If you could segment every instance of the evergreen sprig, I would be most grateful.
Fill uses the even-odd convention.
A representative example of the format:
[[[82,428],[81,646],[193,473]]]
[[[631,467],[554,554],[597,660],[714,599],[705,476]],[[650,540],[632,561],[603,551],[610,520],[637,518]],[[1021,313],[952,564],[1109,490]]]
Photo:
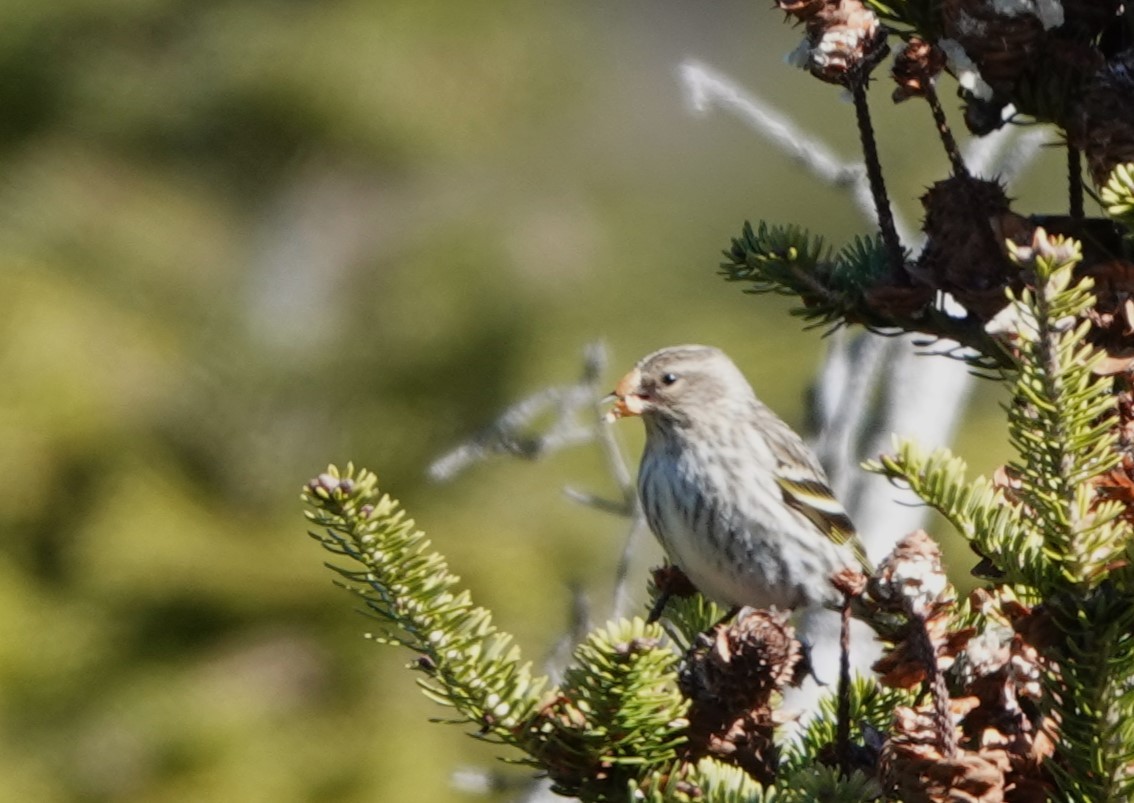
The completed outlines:
[[[1091,279],[1075,280],[1073,269],[1081,258],[1081,247],[1074,240],[1048,236],[1041,228],[1027,247],[1010,246],[1010,256],[1033,280],[994,321],[992,328],[1007,340],[1016,365],[1011,384],[1013,402],[1007,408],[1010,440],[1018,455],[1007,467],[999,486],[984,478],[966,482],[964,463],[944,449],[929,454],[900,441],[894,453],[867,467],[908,485],[924,501],[939,511],[975,546],[1004,572],[1004,580],[1019,599],[1039,602],[1058,636],[1047,651],[1044,703],[1047,723],[1056,723],[1057,755],[1048,765],[1067,800],[1119,801],[1134,795],[1134,725],[1134,597],[1129,558],[1132,533],[1121,503],[1100,498],[1098,480],[1120,462],[1113,381],[1092,371],[1101,356],[1087,341],[1086,312],[1094,306]]]
[[[556,790],[587,801],[624,800],[626,785],[639,783],[653,772],[678,765],[678,749],[685,739],[687,702],[678,691],[676,669],[678,656],[659,625],[637,619],[612,623],[593,633],[579,645],[559,687],[546,692],[548,679],[534,676],[510,635],[495,628],[488,611],[473,604],[467,590],[458,590],[459,580],[395,500],[379,491],[375,474],[349,466],[343,471],[332,466],[305,486],[306,515],[320,530],[311,533],[330,553],[350,559],[358,567],[330,566],[343,580],[340,584],[363,599],[370,614],[384,625],[374,640],[407,648],[419,655],[413,666],[425,675],[419,682],[426,696],[457,711],[448,722],[473,725],[475,737],[513,746],[527,755],[522,760],[548,773]]]
[[[915,443],[895,437],[893,453],[865,463],[865,468],[907,486],[920,499],[939,513],[983,555],[989,558],[1003,572],[1007,583],[1034,587],[1038,579],[1035,570],[1043,549],[1042,536],[1018,505],[1012,504],[990,480],[981,476],[971,481],[966,478],[967,467],[964,461],[944,447],[928,453]]]
[[[321,530],[310,534],[333,554],[351,559],[360,569],[327,564],[342,578],[341,585],[363,599],[370,613],[384,626],[374,637],[378,642],[400,645],[419,654],[415,667],[425,675],[419,682],[425,694],[438,703],[455,708],[461,717],[452,721],[474,723],[478,737],[516,743],[516,731],[534,714],[541,700],[546,681],[532,676],[530,663],[522,663],[512,636],[496,629],[487,610],[473,605],[468,590],[456,591],[459,580],[395,500],[379,491],[375,474],[348,465],[344,472],[333,466],[304,486],[303,501],[309,506],[306,515]]]
[[[628,783],[634,783],[651,769],[672,765],[677,757],[677,749],[685,740],[687,702],[678,691],[675,674],[677,654],[660,644],[661,628],[636,619],[612,624],[591,634],[575,651],[575,661],[551,701],[528,724],[528,747],[536,764],[548,773],[555,791],[585,800],[620,800]]]
[[[799,296],[804,306],[792,312],[819,326],[834,322],[845,316],[850,307],[838,288],[828,282],[834,263],[821,237],[813,237],[803,229],[795,226],[771,226],[761,221],[756,229],[746,221],[740,237],[732,239],[730,248],[723,253],[727,260],[720,264],[721,273],[729,281],[742,281],[751,285],[744,291],[755,294],[770,293]]]
[[[1120,503],[1098,500],[1092,482],[1115,466],[1118,462],[1112,381],[1091,371],[1102,355],[1084,341],[1089,325],[1082,316],[1094,303],[1089,279],[1073,284],[1073,269],[1082,254],[1076,241],[1049,237],[1040,230],[1030,248],[1011,247],[1012,259],[1035,276],[1035,288],[1026,288],[993,323],[1014,349],[1013,402],[1008,408],[1009,436],[1018,456],[1006,469],[1008,489],[998,489],[987,478],[966,482],[964,462],[943,449],[928,455],[913,444],[897,442],[895,452],[867,465],[869,469],[906,483],[918,496],[945,516],[963,535],[1005,572],[1008,583],[1026,586],[1031,597],[1063,591],[1068,583],[1096,585],[1124,555],[1129,538]]]
[[[881,794],[878,780],[857,769],[844,776],[836,767],[814,761],[792,773],[785,773],[779,787],[783,792],[783,799],[792,803],[857,803],[880,800]]]
[[[725,617],[728,611],[699,593],[688,595],[676,595],[668,597],[664,609],[664,616],[661,620],[662,625],[676,649],[683,654],[692,647],[697,636],[706,632]],[[661,593],[652,576],[646,589],[652,606],[656,604]]]
[[[1129,231],[1134,230],[1134,163],[1126,163],[1115,167],[1105,185],[1100,188],[1100,199],[1107,214],[1120,223]]]
[[[990,326],[1012,356],[1009,434],[1017,455],[997,480],[966,480],[964,463],[945,449],[927,453],[906,442],[869,468],[908,485],[1005,573],[1001,596],[1017,598],[1050,623],[1053,641],[1043,656],[1043,719],[1057,745],[1055,757],[1044,763],[1068,800],[1119,801],[1134,796],[1134,602],[1131,529],[1120,501],[1103,498],[1099,480],[1119,464],[1112,379],[1094,374],[1099,355],[1085,340],[1087,312],[1094,306],[1090,280],[1074,280],[1079,245],[1039,230],[1028,247],[1011,247],[1011,257],[1030,281]],[[456,711],[454,722],[472,724],[476,736],[510,745],[549,776],[556,791],[588,801],[624,800],[671,801],[751,801],[858,800],[877,794],[876,779],[854,773],[844,778],[818,758],[835,739],[835,703],[828,699],[795,744],[785,748],[776,786],[763,787],[742,771],[707,758],[689,764],[683,757],[689,708],[676,680],[679,657],[721,613],[698,595],[669,602],[667,629],[637,619],[609,624],[584,639],[558,688],[534,675],[510,636],[496,628],[393,499],[379,492],[375,475],[348,467],[343,473],[332,467],[305,486],[308,516],[321,530],[313,535],[331,552],[356,564],[332,567],[384,626],[377,640],[413,649],[425,694]],[[909,704],[907,692],[888,691],[861,679],[850,688],[852,740],[872,755],[896,705]],[[798,241],[756,264],[794,275],[792,266],[816,265],[822,247]],[[966,614],[981,633],[994,625],[1011,637],[1011,624],[970,608]],[[751,233],[753,243],[787,242],[795,234]],[[868,260],[873,247],[859,244],[854,248]]]
[[[761,785],[739,767],[722,764],[712,759],[705,758],[695,764],[686,766],[675,772],[655,772],[649,775],[642,784],[630,788],[627,799],[643,803],[703,803],[708,800],[717,803],[793,803],[794,798],[775,787]]]
[[[889,258],[881,235],[856,238],[833,256],[821,237],[813,237],[803,229],[795,226],[773,226],[761,221],[756,228],[746,221],[740,237],[733,238],[729,249],[723,252],[726,260],[719,265],[725,280],[750,283],[745,292],[756,294],[770,293],[798,296],[804,305],[791,312],[815,326],[849,323],[860,323],[873,327],[894,326],[894,322],[877,314],[863,301],[867,291],[887,279],[891,271]]]
[[[1119,459],[1112,379],[1092,372],[1103,355],[1084,340],[1090,326],[1083,314],[1094,305],[1090,278],[1074,283],[1073,268],[1081,259],[1081,245],[1072,239],[1049,237],[1040,229],[1029,247],[1010,246],[1010,257],[1022,268],[1034,272],[1035,288],[1025,288],[1018,299],[1013,297],[1008,313],[1010,335],[1018,354],[1018,369],[1013,388],[1014,403],[1008,407],[1008,435],[1019,456],[1009,467],[1019,487],[1013,489],[1035,526],[1043,533],[1045,570],[1035,589],[1044,596],[1064,590],[1068,584],[1095,586],[1125,551],[1129,530],[1118,518],[1122,508],[1116,503],[1098,501],[1092,481],[1116,466]]]
[[[1018,495],[1044,536],[1044,557],[1050,565],[1038,589],[1062,638],[1047,672],[1045,701],[1059,727],[1060,749],[1051,770],[1069,800],[1127,801],[1134,792],[1134,778],[1129,771],[1134,755],[1129,722],[1134,713],[1130,681],[1134,678],[1134,596],[1126,557],[1132,534],[1119,502],[1099,500],[1095,482],[1120,462],[1113,381],[1092,371],[1102,355],[1083,340],[1088,328],[1083,314],[1094,305],[1090,278],[1074,283],[1072,270],[1082,257],[1077,241],[1045,236],[1040,230],[1029,248],[1011,248],[1013,260],[1035,271],[1035,290],[1025,290],[1016,302],[1019,373],[1014,387],[1019,401],[1009,408],[1009,434],[1020,456],[1012,466],[1019,479]]]
[[[809,327],[827,327],[830,331],[844,325],[862,325],[874,333],[888,335],[917,331],[936,339],[949,339],[966,348],[959,356],[981,370],[995,370],[1004,367],[1008,361],[1000,346],[986,333],[980,320],[975,316],[956,317],[937,307],[929,290],[895,279],[887,247],[881,235],[857,237],[834,254],[821,239],[796,226],[773,226],[761,221],[756,227],[746,221],[739,237],[733,238],[718,271],[727,281],[748,283],[745,292],[755,294],[771,293],[798,297],[802,304],[790,313],[805,320]]]
[[[862,745],[888,732],[895,708],[900,705],[912,705],[915,694],[905,690],[884,688],[873,678],[855,677],[849,687],[849,706],[852,744]],[[795,778],[812,772],[816,756],[835,743],[837,698],[832,692],[820,697],[818,715],[812,718],[796,739],[786,746],[783,758],[783,771],[786,778]]]
[[[1134,715],[1134,598],[1129,585],[1107,581],[1082,597],[1071,594],[1056,597],[1048,605],[1053,622],[1063,639],[1051,656],[1056,665],[1048,674],[1046,699],[1057,728],[1058,750],[1055,760],[1046,762],[1068,801],[1130,801],[1134,796]]]
[[[857,803],[879,799],[880,791],[875,780],[857,769],[847,777],[841,776],[837,768],[822,765],[812,755],[809,761],[791,769],[785,769],[779,784],[763,786],[738,767],[724,764],[707,758],[669,773],[654,773],[643,783],[631,789],[631,800],[643,803],[788,803]]]
[[[870,289],[889,279],[892,270],[881,233],[870,237],[858,235],[839,251],[831,267],[829,277],[830,284],[845,298],[853,300],[856,306]]]

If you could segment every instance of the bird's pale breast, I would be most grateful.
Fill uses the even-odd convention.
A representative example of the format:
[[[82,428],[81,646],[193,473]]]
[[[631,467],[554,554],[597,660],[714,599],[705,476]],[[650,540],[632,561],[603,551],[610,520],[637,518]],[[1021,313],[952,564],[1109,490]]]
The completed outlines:
[[[787,608],[836,601],[835,589],[816,580],[851,562],[804,517],[782,503],[782,493],[773,479],[774,457],[764,439],[739,427],[724,438],[713,438],[714,448],[705,447],[706,438],[649,438],[640,469],[639,491],[648,523],[671,559],[703,593],[721,604]]]

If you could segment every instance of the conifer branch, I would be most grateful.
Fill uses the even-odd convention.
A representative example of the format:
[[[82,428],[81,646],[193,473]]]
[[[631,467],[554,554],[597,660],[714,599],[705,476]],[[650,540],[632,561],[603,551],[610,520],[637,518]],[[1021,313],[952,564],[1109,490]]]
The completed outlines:
[[[311,534],[332,554],[351,560],[355,566],[331,566],[348,590],[360,597],[383,628],[374,640],[407,648],[418,654],[414,667],[425,676],[418,682],[426,696],[456,712],[448,722],[473,725],[475,737],[515,747],[548,773],[556,790],[588,800],[607,800],[654,769],[672,764],[685,737],[687,703],[677,689],[676,652],[663,645],[661,627],[635,620],[612,623],[590,634],[578,648],[560,686],[550,692],[547,678],[533,676],[510,635],[496,629],[487,610],[474,606],[467,591],[458,591],[459,580],[393,499],[379,491],[375,474],[348,466],[343,472],[332,466],[305,486],[306,517],[319,529]]]
[[[910,488],[916,496],[943,516],[960,533],[1004,573],[1006,581],[1013,584],[1033,585],[1036,580],[1033,569],[1042,551],[1042,538],[1019,507],[1008,500],[1001,489],[985,478],[966,480],[966,463],[944,448],[927,453],[911,442],[895,439],[893,452],[865,464],[866,470],[883,475]]]
[[[1134,229],[1134,163],[1125,163],[1119,165],[1112,171],[1108,180],[1100,189],[1100,199],[1106,212],[1110,217],[1123,224],[1129,232]]]
[[[905,266],[905,251],[898,234],[894,219],[878,152],[876,139],[870,114],[867,92],[868,82],[867,74],[857,75],[848,83],[852,94],[866,170],[872,193],[883,246],[888,259],[890,281],[897,286],[908,281]]]
[[[459,578],[450,572],[443,558],[430,548],[430,543],[393,499],[379,491],[375,474],[349,466],[343,472],[332,466],[306,485],[303,494],[308,519],[319,529],[310,534],[331,553],[351,560],[354,566],[327,565],[341,577],[343,586],[360,598],[383,629],[372,637],[378,642],[402,646],[418,654],[416,668],[425,675],[419,682],[426,696],[459,712],[459,720],[473,724],[479,737],[515,743],[517,730],[531,718],[541,700],[546,681],[532,676],[530,664],[523,662],[511,636],[496,629],[487,610],[474,606],[467,591],[458,591]]]
[[[1066,588],[1066,581],[1090,587],[1103,580],[1108,567],[1124,552],[1126,538],[1113,529],[1119,511],[1112,505],[1096,505],[1091,481],[1117,466],[1115,407],[1111,378],[1093,374],[1103,354],[1084,341],[1090,324],[1083,316],[1094,304],[1090,279],[1075,283],[1072,270],[1082,257],[1078,242],[1048,235],[1040,228],[1029,247],[1010,247],[1012,259],[1035,276],[1035,289],[1026,289],[1004,312],[993,328],[1009,338],[1018,355],[1018,372],[1013,387],[1016,401],[1008,410],[1009,436],[1020,457],[1009,467],[1019,482],[1015,492],[1044,534],[1043,562],[1053,559],[1037,584],[1042,595]]]

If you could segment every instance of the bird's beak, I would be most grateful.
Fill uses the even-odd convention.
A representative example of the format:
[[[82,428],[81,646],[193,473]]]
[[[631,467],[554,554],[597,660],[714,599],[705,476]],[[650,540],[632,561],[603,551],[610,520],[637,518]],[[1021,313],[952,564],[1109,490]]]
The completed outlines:
[[[640,371],[636,368],[624,376],[617,384],[614,391],[604,400],[614,400],[614,405],[606,414],[604,418],[607,422],[612,422],[620,418],[641,415],[645,408],[646,398],[642,395],[640,387],[641,377]]]

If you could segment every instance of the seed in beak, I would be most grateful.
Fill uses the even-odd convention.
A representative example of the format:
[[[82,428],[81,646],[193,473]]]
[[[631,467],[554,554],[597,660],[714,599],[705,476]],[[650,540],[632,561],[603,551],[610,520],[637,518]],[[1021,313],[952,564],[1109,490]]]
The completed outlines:
[[[613,406],[604,417],[605,421],[612,422],[620,418],[641,415],[645,408],[645,398],[639,391],[641,376],[638,369],[634,369],[622,378],[611,395],[606,397],[615,401]]]

